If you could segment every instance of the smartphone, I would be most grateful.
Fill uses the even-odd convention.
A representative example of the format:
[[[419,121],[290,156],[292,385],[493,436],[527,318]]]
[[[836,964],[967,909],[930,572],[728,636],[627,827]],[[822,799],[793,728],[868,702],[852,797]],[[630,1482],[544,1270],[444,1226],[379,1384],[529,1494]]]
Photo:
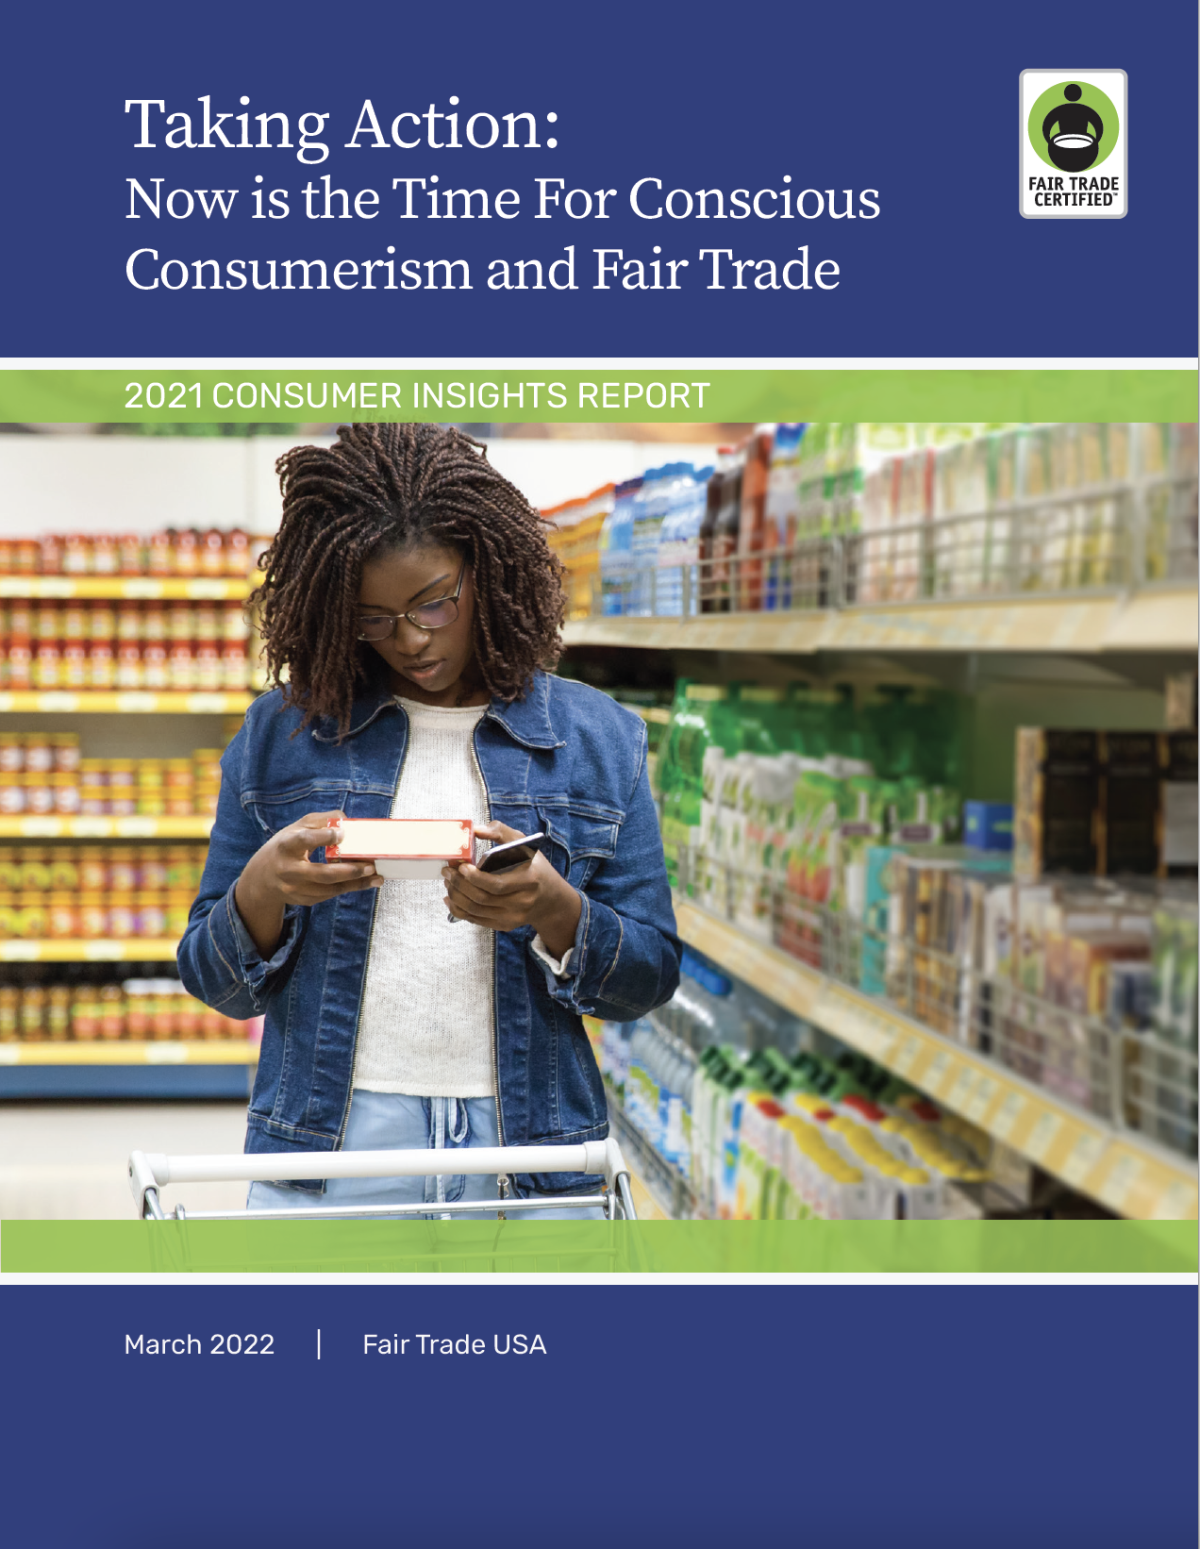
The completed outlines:
[[[493,874],[507,871],[532,860],[535,854],[545,849],[547,838],[543,831],[492,847],[478,863],[479,871]]]

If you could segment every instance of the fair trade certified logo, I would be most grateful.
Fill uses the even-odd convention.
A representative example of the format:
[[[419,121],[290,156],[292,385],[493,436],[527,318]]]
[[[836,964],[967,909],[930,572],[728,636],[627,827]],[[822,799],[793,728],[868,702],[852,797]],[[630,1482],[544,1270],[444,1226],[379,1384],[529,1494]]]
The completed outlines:
[[[1026,70],[1020,75],[1020,214],[1026,218],[1067,219],[1122,218],[1127,212],[1127,76],[1124,70]]]

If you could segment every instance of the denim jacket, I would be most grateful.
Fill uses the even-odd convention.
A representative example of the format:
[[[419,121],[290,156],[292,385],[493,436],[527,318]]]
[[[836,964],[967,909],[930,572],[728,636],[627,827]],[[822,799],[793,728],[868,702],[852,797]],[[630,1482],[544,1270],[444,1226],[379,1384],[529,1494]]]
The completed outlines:
[[[531,950],[535,931],[528,926],[495,935],[495,1064],[499,1129],[503,1144],[578,1143],[607,1134],[606,1098],[580,1014],[630,1022],[670,998],[678,982],[680,951],[647,769],[645,725],[605,695],[580,683],[538,673],[524,700],[490,702],[473,735],[492,818],[522,832],[546,831],[550,863],[581,893],[582,909],[568,971],[559,978]],[[355,698],[349,734],[339,742],[334,724],[321,721],[299,732],[300,712],[283,707],[278,690],[257,699],[222,760],[222,782],[207,864],[177,959],[185,988],[230,1017],[266,1016],[261,1052],[249,1113],[247,1151],[334,1150],[341,1144],[350,1102],[359,1015],[377,891],[348,892],[312,907],[288,906],[281,941],[268,960],[260,956],[235,907],[234,886],[247,861],[269,836],[310,812],[339,809],[352,819],[389,817],[405,753],[409,720],[390,692],[378,687]],[[553,1174],[514,1178],[516,1196],[580,1191],[582,1175]]]

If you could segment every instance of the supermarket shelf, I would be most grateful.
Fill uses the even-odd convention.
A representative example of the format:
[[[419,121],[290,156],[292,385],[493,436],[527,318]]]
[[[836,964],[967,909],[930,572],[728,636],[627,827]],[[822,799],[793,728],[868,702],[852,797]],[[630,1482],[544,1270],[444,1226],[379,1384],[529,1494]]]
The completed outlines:
[[[1194,585],[1090,596],[937,602],[831,610],[714,614],[685,618],[658,617],[636,618],[597,617],[567,622],[563,632],[566,645],[599,645],[684,650],[714,650],[805,654],[819,651],[1020,652],[1085,653],[1160,651],[1196,653],[1197,645],[1197,592]]]
[[[214,820],[211,816],[165,817],[128,816],[124,817],[24,817],[0,816],[0,839],[20,838],[25,839],[206,839],[209,835]]]
[[[137,938],[109,939],[65,939],[33,940],[15,939],[0,941],[0,962],[38,961],[43,962],[115,961],[174,961],[179,944],[177,939]]]
[[[256,583],[249,578],[208,578],[89,576],[84,577],[0,575],[0,597],[51,599],[184,600],[244,600]]]
[[[141,713],[243,714],[252,702],[254,696],[248,692],[153,692],[133,691],[115,692],[14,691],[0,693],[0,712]]]
[[[1195,1166],[1052,1098],[1013,1073],[912,1020],[882,1002],[837,983],[772,946],[756,940],[685,899],[675,899],[680,937],[719,965],[815,1025],[899,1075],[1063,1181],[1122,1215],[1140,1219],[1197,1217],[1197,1175]]]
[[[259,1044],[245,1039],[207,1041],[172,1041],[138,1042],[122,1040],[54,1043],[48,1042],[0,1043],[0,1067],[28,1066],[213,1065],[244,1065],[257,1063]]]

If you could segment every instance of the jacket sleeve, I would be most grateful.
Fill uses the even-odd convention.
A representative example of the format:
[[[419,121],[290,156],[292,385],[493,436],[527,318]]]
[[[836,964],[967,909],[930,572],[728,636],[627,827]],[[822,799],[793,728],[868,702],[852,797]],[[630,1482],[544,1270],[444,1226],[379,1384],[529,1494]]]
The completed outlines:
[[[308,911],[291,905],[285,910],[283,935],[270,959],[261,957],[235,906],[234,889],[245,865],[267,837],[241,804],[243,764],[248,733],[245,725],[224,753],[218,807],[199,893],[191,909],[188,924],[176,957],[181,979],[189,994],[228,1016],[245,1020],[263,1013],[272,997],[285,985],[297,958],[306,928]]]
[[[567,970],[559,977],[531,951],[544,973],[550,996],[576,1012],[615,1021],[633,1021],[670,999],[678,985],[682,947],[677,935],[655,804],[651,793],[646,758],[646,731],[642,725],[635,783],[612,857],[601,864],[580,893],[582,910]]]

